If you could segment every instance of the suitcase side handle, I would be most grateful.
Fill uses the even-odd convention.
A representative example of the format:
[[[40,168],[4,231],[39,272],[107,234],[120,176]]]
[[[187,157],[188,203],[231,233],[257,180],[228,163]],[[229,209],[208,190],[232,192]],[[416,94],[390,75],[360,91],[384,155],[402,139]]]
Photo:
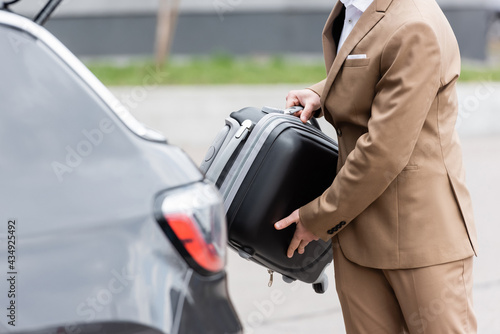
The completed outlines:
[[[284,110],[284,114],[294,115],[295,113],[304,109],[302,106],[294,106]],[[311,125],[321,131],[321,128],[315,116],[313,116],[309,121]],[[317,114],[317,110],[316,112],[312,115],[316,115]]]
[[[302,106],[294,106],[289,108],[283,109],[276,108],[264,106],[262,109],[263,112],[268,113],[281,113],[285,115],[294,115],[295,113],[304,109]],[[312,117],[309,121],[312,126],[321,131],[321,128],[316,118]],[[314,114],[315,115],[319,114],[317,110]]]
[[[227,163],[242,141],[244,141],[253,128],[253,122],[249,120],[245,120],[237,131],[234,135],[230,140],[225,148],[218,157],[217,156],[211,167],[206,174],[206,178],[215,183],[216,183]]]

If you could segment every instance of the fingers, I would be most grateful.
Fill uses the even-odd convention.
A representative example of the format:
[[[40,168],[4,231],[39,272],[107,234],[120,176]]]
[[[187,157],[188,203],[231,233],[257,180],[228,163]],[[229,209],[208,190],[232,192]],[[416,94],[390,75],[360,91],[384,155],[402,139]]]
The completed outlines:
[[[292,214],[277,222],[274,225],[277,230],[281,230],[286,228],[294,223],[299,221],[299,210],[295,210]],[[294,235],[287,251],[287,255],[289,258],[293,257],[294,252],[296,251],[299,246],[301,242],[301,239],[297,233],[294,233]]]
[[[287,256],[288,258],[292,258],[295,252],[299,247],[299,246],[302,241],[297,235],[298,234],[295,234],[290,243],[289,247],[287,251]]]
[[[298,247],[298,253],[300,254],[304,254],[305,250],[305,247],[310,243],[304,240],[301,240],[301,241]]]
[[[300,254],[304,254],[306,245],[307,246],[312,240],[316,241],[320,239],[315,235],[306,229],[306,228],[300,221],[299,211],[297,208],[292,214],[285,218],[275,223],[274,226],[277,230],[281,230],[286,228],[294,223],[298,223],[292,239],[289,245],[287,252],[287,257],[292,258],[296,250]]]
[[[301,238],[298,233],[295,233],[294,235],[287,251],[287,256],[288,258],[292,258],[296,250],[299,254],[304,254],[306,246],[311,242],[307,241]]]
[[[305,108],[303,110],[295,113],[294,115],[300,118],[303,123],[307,123],[314,115],[314,111],[320,108],[320,98],[317,94],[312,91],[307,89],[301,90],[295,90],[289,92],[286,98],[286,109],[295,106],[302,106]]]
[[[295,222],[289,216],[279,221],[274,224],[275,229],[280,230],[287,228],[289,226]]]
[[[312,118],[313,116],[314,111],[312,105],[308,103],[309,104],[306,104],[300,115],[300,118],[301,120],[304,124]]]
[[[281,230],[286,228],[292,224],[298,221],[299,221],[299,217],[298,210],[295,210],[292,214],[275,223],[274,225],[277,230]]]
[[[289,108],[294,106],[298,106],[300,105],[300,101],[298,97],[294,92],[295,91],[292,91],[287,95],[286,100],[286,108]]]

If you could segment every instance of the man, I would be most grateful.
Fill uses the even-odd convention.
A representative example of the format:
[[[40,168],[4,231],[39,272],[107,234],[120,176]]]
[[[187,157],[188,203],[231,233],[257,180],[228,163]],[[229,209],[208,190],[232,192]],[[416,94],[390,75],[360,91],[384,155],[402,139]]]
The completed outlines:
[[[460,58],[457,42],[450,26],[435,0],[340,0],[335,6],[324,28],[323,44],[327,73],[326,79],[308,89],[289,92],[286,106],[303,105],[305,110],[297,114],[305,123],[317,108],[337,130],[339,146],[339,163],[335,180],[324,194],[277,223],[275,228],[282,229],[296,222],[296,231],[288,251],[289,258],[297,250],[300,255],[308,243],[319,238],[333,241],[336,287],[342,307],[347,333],[475,333],[477,325],[472,306],[472,260],[476,247],[476,236],[470,197],[465,184],[460,145],[455,128],[458,109],[455,85],[460,72]],[[303,174],[315,172],[312,167]]]

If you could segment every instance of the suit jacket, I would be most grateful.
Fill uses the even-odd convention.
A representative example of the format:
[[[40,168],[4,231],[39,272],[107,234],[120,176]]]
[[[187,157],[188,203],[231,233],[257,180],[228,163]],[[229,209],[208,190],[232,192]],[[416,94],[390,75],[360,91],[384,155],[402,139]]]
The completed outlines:
[[[347,259],[364,266],[385,269],[417,268],[463,259],[475,254],[476,234],[470,196],[466,187],[460,144],[455,127],[458,110],[455,85],[460,72],[460,56],[455,36],[446,18],[434,0],[375,0],[362,16],[338,53],[334,37],[342,26],[334,21],[341,12],[342,4],[336,3],[323,31],[323,46],[328,78],[310,88],[320,95],[323,116],[337,129],[339,146],[338,174],[333,183],[322,195],[299,210],[301,220],[308,229],[325,241],[335,236]],[[366,55],[366,58],[348,59],[348,55]]]

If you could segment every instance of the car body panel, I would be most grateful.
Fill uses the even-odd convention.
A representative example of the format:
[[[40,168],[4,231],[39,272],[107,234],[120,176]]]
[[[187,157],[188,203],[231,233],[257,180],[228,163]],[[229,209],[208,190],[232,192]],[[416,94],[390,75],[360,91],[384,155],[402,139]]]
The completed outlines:
[[[201,277],[186,263],[166,237],[154,217],[153,207],[156,197],[167,190],[203,181],[204,177],[187,155],[179,148],[166,144],[164,138],[136,121],[102,84],[54,37],[43,28],[17,15],[0,11],[0,111],[0,220],[5,222],[11,219],[16,221],[17,244],[16,253],[18,319],[16,326],[6,329],[15,333],[92,333],[106,333],[130,323],[129,333],[193,333],[192,324],[182,318],[195,319],[206,326],[207,330],[224,328],[229,333],[240,333],[241,326],[229,299],[224,271],[212,277]],[[221,324],[218,319],[202,319],[195,303],[208,297],[203,303],[218,305],[211,310],[212,315],[222,312],[228,320]],[[1,230],[0,237],[2,248],[6,241],[6,230]],[[7,291],[7,281],[1,279],[0,291]]]

